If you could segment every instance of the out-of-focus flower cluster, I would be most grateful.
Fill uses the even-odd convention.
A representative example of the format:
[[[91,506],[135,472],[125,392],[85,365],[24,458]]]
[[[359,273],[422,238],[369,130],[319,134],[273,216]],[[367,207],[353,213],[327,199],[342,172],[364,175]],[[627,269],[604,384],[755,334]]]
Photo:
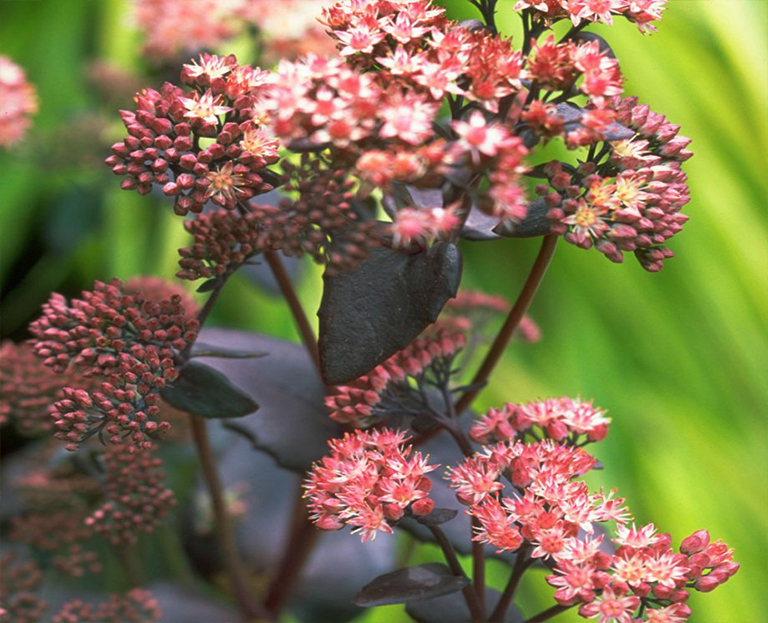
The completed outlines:
[[[506,403],[501,409],[492,408],[474,423],[469,436],[475,441],[482,444],[512,441],[516,439],[524,440],[527,435],[538,438],[532,427],[538,428],[541,436],[559,442],[567,440],[574,444],[599,441],[605,438],[610,421],[601,410],[593,406],[591,401],[587,402],[567,397],[563,397],[519,404]]]
[[[145,37],[143,49],[145,55],[156,61],[174,61],[182,55],[212,50],[240,35],[249,27],[258,27],[264,46],[264,54],[270,62],[280,58],[294,57],[311,52],[325,53],[333,50],[333,45],[316,21],[322,7],[329,3],[322,0],[283,0],[279,3],[261,0],[165,0],[136,0],[134,18]]]
[[[89,388],[95,389],[98,385],[94,379],[85,377],[79,370],[68,368],[59,374],[43,364],[28,344],[15,344],[6,340],[0,347],[0,424],[11,423],[19,433],[28,436],[37,437],[54,430],[54,421],[51,415],[51,407],[55,402],[64,398],[64,387]]]
[[[35,88],[27,81],[24,71],[6,56],[0,56],[0,147],[6,147],[20,141],[23,137],[30,125],[30,116],[38,111],[38,103]]]
[[[90,436],[97,435],[102,441],[117,444],[128,443],[138,448],[151,446],[149,438],[167,429],[169,424],[153,421],[159,412],[159,390],[179,376],[174,361],[175,353],[184,349],[195,340],[198,327],[197,320],[189,318],[181,304],[181,296],[177,294],[159,303],[147,300],[141,292],[129,292],[118,279],[107,284],[96,281],[93,291],[83,292],[83,298],[69,301],[55,293],[43,308],[43,315],[30,325],[35,353],[56,372],[64,372],[71,366],[88,376],[94,376],[104,379],[97,392],[71,386],[63,389],[64,398],[55,403],[57,436],[67,441],[71,450]]]
[[[488,323],[498,316],[509,312],[510,304],[503,296],[491,295],[479,291],[461,290],[456,297],[447,302],[443,312],[448,316],[464,316],[471,322],[474,334],[482,332]],[[519,324],[516,333],[524,342],[533,343],[538,342],[541,338],[541,330],[535,321],[528,315],[524,315]]]
[[[0,557],[0,575],[3,579],[0,583],[0,623],[38,623],[48,606],[36,593],[43,579],[43,575],[39,568],[32,560],[21,560],[14,552],[5,552]]]
[[[501,440],[448,469],[448,477],[458,499],[477,522],[475,540],[543,562],[554,572],[546,579],[556,588],[555,601],[564,606],[579,605],[579,615],[617,621],[685,621],[692,611],[685,603],[691,589],[708,591],[723,583],[739,569],[732,559],[732,550],[721,542],[709,543],[709,534],[702,530],[684,540],[678,553],[672,548],[670,535],[658,533],[653,524],[636,527],[622,498],[615,497],[615,492],[591,492],[581,477],[595,465],[595,459],[576,445],[580,437],[572,434],[565,446],[548,439],[528,444],[514,439],[535,421],[545,433],[562,438],[562,427],[589,436],[591,430],[604,437],[607,420],[589,404],[561,399],[525,405],[508,405],[500,411],[493,410],[474,427],[471,435],[478,440]],[[615,520],[617,527],[612,540],[615,553],[596,531],[595,524]]]
[[[428,402],[426,391],[428,385],[445,386],[449,381],[453,365],[453,359],[466,343],[466,332],[471,328],[465,318],[453,319],[439,322],[432,326],[413,342],[365,375],[347,385],[335,387],[325,400],[331,418],[338,422],[362,428],[381,423],[382,419],[392,415],[422,414]]]
[[[122,595],[113,594],[105,601],[99,604],[91,604],[78,599],[65,603],[57,613],[51,619],[52,623],[154,623],[162,618],[162,612],[157,601],[148,590],[135,588]]]
[[[368,432],[360,430],[347,434],[342,438],[329,440],[330,454],[314,465],[308,476],[305,486],[312,521],[322,530],[336,530],[348,525],[352,527],[352,533],[360,533],[363,542],[374,539],[378,532],[393,533],[391,523],[400,520],[407,512],[417,516],[431,513],[435,504],[428,496],[432,484],[427,474],[438,466],[428,464],[427,459],[419,452],[413,452],[405,433],[388,429],[379,429]]]
[[[86,519],[85,524],[93,529],[94,533],[102,536],[115,545],[136,543],[138,533],[152,533],[168,511],[176,502],[173,492],[165,486],[165,474],[162,469],[162,461],[155,456],[152,447],[135,452],[131,446],[110,446],[104,454],[105,470],[106,476],[103,494],[107,500]]]
[[[175,197],[175,211],[182,215],[190,211],[199,213],[209,200],[230,210],[242,201],[274,188],[259,174],[268,165],[277,161],[277,141],[270,137],[263,127],[258,101],[265,88],[267,72],[237,64],[234,56],[220,57],[203,54],[200,59],[184,66],[180,79],[192,89],[189,91],[165,82],[160,91],[145,89],[136,96],[137,111],[120,111],[129,136],[112,146],[113,155],[105,160],[115,174],[123,176],[122,189],[135,189],[142,194],[148,193],[154,185],[160,186],[166,195]]]
[[[635,138],[607,143],[603,153],[607,159],[583,163],[576,169],[568,168],[555,160],[544,167],[554,193],[544,184],[536,191],[546,195],[553,232],[563,234],[567,241],[583,248],[594,247],[615,262],[622,262],[624,252],[633,252],[645,270],[655,272],[661,269],[663,260],[674,255],[663,243],[681,230],[688,217],[679,211],[689,200],[687,177],[680,165],[693,154],[687,149],[691,139],[678,135],[679,126],[669,123],[663,115],[654,112],[633,98],[613,98],[611,105],[617,116],[617,121],[635,132]]]
[[[550,26],[557,21],[565,19],[570,19],[574,26],[584,25],[581,22],[601,22],[612,26],[614,16],[620,16],[636,24],[639,30],[645,34],[656,31],[652,22],[660,20],[662,12],[666,4],[666,0],[519,0],[515,5],[515,10],[526,10],[530,11],[534,19]]]

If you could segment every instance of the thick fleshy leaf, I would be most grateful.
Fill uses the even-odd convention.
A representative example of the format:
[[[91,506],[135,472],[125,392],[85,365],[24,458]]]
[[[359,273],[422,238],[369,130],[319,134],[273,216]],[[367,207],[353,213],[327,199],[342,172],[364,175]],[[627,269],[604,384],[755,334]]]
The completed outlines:
[[[550,232],[550,223],[547,218],[547,214],[550,209],[543,197],[539,197],[529,204],[526,217],[520,222],[509,219],[501,222],[494,228],[494,232],[501,236],[515,238],[527,238],[548,235]]]
[[[324,387],[314,365],[303,346],[251,332],[226,329],[203,329],[199,340],[216,348],[233,348],[257,352],[267,352],[268,356],[256,359],[238,360],[215,358],[199,358],[208,365],[223,373],[235,384],[260,404],[259,412],[231,422],[256,448],[269,454],[282,466],[304,474],[312,463],[328,452],[327,440],[340,434],[341,428],[331,420],[324,405]]]
[[[319,312],[320,326],[319,346],[322,374],[328,384],[335,385],[353,380],[366,373],[411,342],[427,326],[436,320],[446,301],[456,295],[461,277],[461,253],[453,243],[439,242],[427,250],[412,255],[387,248],[378,249],[355,269],[332,277],[325,276],[325,287]]]
[[[466,576],[455,576],[447,566],[441,563],[427,563],[422,565],[401,569],[378,577],[363,587],[355,598],[354,603],[360,606],[367,607],[404,603],[416,600],[426,599],[459,591],[470,582]]]
[[[472,623],[472,618],[462,593],[454,593],[435,598],[407,603],[406,612],[418,623]],[[510,605],[503,619],[504,623],[521,623],[524,619],[522,612],[514,604]],[[493,589],[486,589],[486,611],[490,614],[497,603],[501,594]]]
[[[572,104],[562,103],[556,106],[557,112],[564,122],[564,128],[566,132],[573,131],[579,128],[581,119],[584,109]],[[616,122],[609,124],[604,133],[605,137],[604,141],[613,141],[630,139],[635,135],[634,131]]]
[[[210,419],[241,417],[254,412],[258,409],[258,404],[244,392],[233,385],[225,374],[209,366],[197,361],[189,361],[182,368],[178,379],[161,390],[161,397],[172,406],[180,410]]]
[[[473,205],[466,220],[461,233],[461,237],[466,240],[479,242],[483,241],[496,240],[500,238],[495,229],[499,224],[499,219],[486,214]]]

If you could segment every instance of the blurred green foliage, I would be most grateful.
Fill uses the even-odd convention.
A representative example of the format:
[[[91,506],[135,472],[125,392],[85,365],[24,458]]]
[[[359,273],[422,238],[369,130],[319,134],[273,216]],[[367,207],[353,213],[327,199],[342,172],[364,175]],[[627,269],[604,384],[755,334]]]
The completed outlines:
[[[622,266],[612,265],[598,254],[562,244],[531,312],[545,334],[542,343],[510,347],[481,406],[553,395],[581,395],[608,409],[614,420],[609,437],[595,451],[607,468],[592,481],[625,494],[639,522],[652,522],[672,534],[674,543],[702,526],[734,547],[742,568],[736,577],[712,594],[692,596],[693,623],[756,623],[767,620],[764,592],[768,561],[768,339],[768,230],[766,226],[768,118],[768,3],[745,0],[672,1],[656,35],[644,38],[630,24],[594,28],[611,42],[627,78],[626,90],[684,127],[682,133],[693,138],[694,158],[685,164],[691,183],[690,223],[670,244],[677,255],[659,275],[646,274],[632,259]],[[107,59],[126,69],[141,67],[139,36],[128,24],[129,4],[123,0],[0,2],[0,51],[24,67],[40,94],[40,112],[25,144],[0,156],[0,221],[3,336],[24,337],[24,326],[52,290],[74,293],[94,280],[143,274],[174,275],[177,249],[187,237],[166,201],[119,191],[117,179],[97,161],[121,134],[116,110],[107,109],[87,77],[90,62]],[[465,244],[465,286],[514,297],[536,252],[536,240]],[[213,321],[297,339],[284,305],[238,278],[227,288]],[[530,614],[546,606],[552,591],[534,571],[523,585],[521,607]],[[320,294],[319,269],[313,268],[303,281],[301,296],[310,310],[316,309]],[[500,0],[500,27],[520,38],[512,0]],[[402,610],[393,606],[369,613],[364,620],[398,623]],[[464,0],[446,2],[456,18],[476,17],[474,9]],[[490,574],[495,585],[506,582],[502,569]],[[573,621],[578,617],[568,612],[555,621]],[[103,154],[93,153],[103,143]]]

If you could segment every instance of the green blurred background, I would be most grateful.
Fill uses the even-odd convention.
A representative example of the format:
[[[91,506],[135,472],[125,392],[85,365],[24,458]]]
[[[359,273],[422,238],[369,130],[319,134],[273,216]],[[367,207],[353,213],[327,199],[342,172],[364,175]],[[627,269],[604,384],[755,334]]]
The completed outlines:
[[[611,42],[627,78],[625,89],[681,125],[683,134],[693,138],[694,158],[685,164],[691,183],[690,223],[670,245],[677,255],[659,275],[647,274],[631,259],[623,266],[612,265],[598,254],[562,244],[531,312],[545,335],[541,343],[510,348],[480,406],[564,394],[593,398],[615,418],[610,435],[595,451],[606,467],[592,482],[620,489],[640,522],[652,522],[672,534],[674,543],[702,526],[734,547],[742,568],[737,576],[712,594],[692,596],[693,623],[759,623],[767,620],[765,591],[768,574],[768,361],[766,323],[768,312],[768,232],[765,221],[768,198],[768,2],[741,0],[672,0],[656,35],[644,38],[630,24],[594,28]],[[22,66],[40,93],[40,111],[24,144],[0,155],[0,267],[3,337],[24,338],[24,328],[51,290],[74,293],[97,279],[149,274],[171,277],[176,270],[177,250],[187,237],[166,201],[120,191],[119,182],[100,162],[109,143],[122,137],[116,109],[132,104],[116,92],[105,98],[88,78],[90,63],[101,58],[128,70],[145,69],[138,53],[141,37],[128,23],[129,3],[121,0],[4,1],[0,3],[0,51]],[[514,297],[537,250],[536,240],[465,244],[465,286]],[[212,321],[297,339],[284,305],[237,277],[226,291]],[[547,606],[552,591],[534,571],[526,581],[521,604],[529,614]],[[319,268],[311,267],[302,280],[301,296],[314,311],[320,296]],[[520,33],[510,0],[500,0],[500,25],[509,35]],[[367,614],[366,621],[399,622],[399,609],[391,606]],[[477,17],[472,7],[462,0],[444,2],[458,19]],[[239,41],[225,51],[249,52],[249,42]],[[160,78],[156,71],[147,86],[156,86]],[[568,612],[555,621],[579,619]],[[505,576],[495,573],[493,583],[502,584]]]

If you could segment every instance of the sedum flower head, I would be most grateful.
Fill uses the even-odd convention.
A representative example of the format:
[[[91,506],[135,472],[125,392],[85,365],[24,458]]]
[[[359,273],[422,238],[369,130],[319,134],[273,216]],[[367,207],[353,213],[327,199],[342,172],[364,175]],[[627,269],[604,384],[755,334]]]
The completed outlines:
[[[352,533],[360,533],[363,542],[375,539],[378,532],[393,533],[392,524],[408,513],[424,516],[432,511],[434,503],[427,497],[432,484],[426,474],[435,469],[420,452],[412,452],[411,446],[406,445],[407,437],[404,433],[387,429],[377,429],[370,432],[359,430],[328,442],[332,452],[313,466],[304,485],[309,503],[311,519],[320,529],[337,530],[346,525],[352,527]]]
[[[55,404],[57,436],[67,441],[70,450],[89,437],[97,434],[102,441],[119,444],[128,439],[137,447],[148,447],[149,438],[168,428],[167,423],[157,423],[153,419],[159,412],[159,390],[179,376],[174,359],[176,352],[182,350],[197,337],[198,322],[185,314],[179,294],[158,303],[147,300],[142,293],[129,293],[118,279],[109,283],[95,282],[94,290],[83,292],[83,298],[70,301],[55,293],[43,308],[43,315],[30,325],[33,349],[46,365],[60,373],[73,366],[87,376],[98,376],[105,380],[96,391],[67,387],[63,389],[64,398]]]

